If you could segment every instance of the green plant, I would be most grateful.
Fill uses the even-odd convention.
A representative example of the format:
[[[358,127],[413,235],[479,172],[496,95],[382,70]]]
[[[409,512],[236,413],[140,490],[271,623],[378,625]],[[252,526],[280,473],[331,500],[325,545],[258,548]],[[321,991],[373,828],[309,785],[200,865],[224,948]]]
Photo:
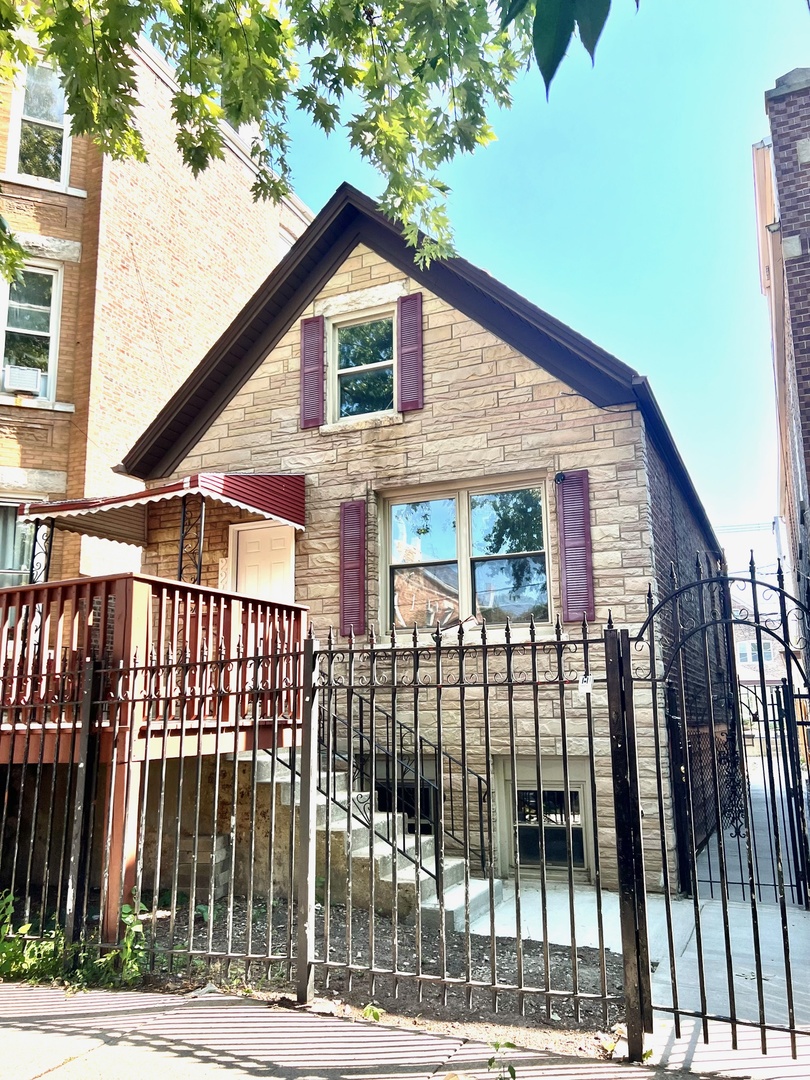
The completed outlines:
[[[140,903],[137,909],[130,905],[123,905],[121,913],[121,922],[126,926],[119,947],[121,981],[126,985],[130,985],[139,979],[145,967],[146,955],[146,946],[140,914],[147,910],[144,904]]]
[[[515,1080],[516,1076],[516,1071],[513,1064],[505,1060],[502,1055],[503,1051],[517,1049],[516,1045],[510,1041],[506,1040],[496,1040],[491,1044],[495,1053],[488,1059],[487,1066],[489,1071],[497,1070],[497,1080]]]
[[[28,937],[32,927],[30,923],[22,925],[15,930],[13,926],[14,897],[7,889],[0,894],[0,977],[23,979],[34,982],[49,981],[59,978],[62,974],[66,951],[64,933],[58,926],[37,937]]]
[[[20,965],[24,957],[25,943],[24,937],[30,927],[21,927],[16,933],[13,929],[13,916],[14,900],[10,892],[6,890],[0,893],[0,977],[14,977],[18,975]]]
[[[384,1014],[385,1010],[373,1002],[369,1002],[362,1010],[362,1016],[366,1019],[378,1022]]]

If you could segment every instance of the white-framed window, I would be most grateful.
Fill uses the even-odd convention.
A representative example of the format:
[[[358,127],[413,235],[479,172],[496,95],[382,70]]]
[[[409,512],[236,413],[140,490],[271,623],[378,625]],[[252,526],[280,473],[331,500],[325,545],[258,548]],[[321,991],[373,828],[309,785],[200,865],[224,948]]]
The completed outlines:
[[[0,587],[8,587],[23,584],[29,580],[33,535],[33,524],[20,522],[18,518],[18,504],[0,503]]]
[[[587,866],[585,832],[583,815],[584,787],[570,787],[567,805],[564,787],[545,787],[541,796],[536,788],[517,788],[517,821],[518,849],[522,867],[541,866],[541,835],[546,867],[550,868],[567,868],[569,855],[568,824],[570,819],[570,856],[573,869],[584,870]]]
[[[542,792],[538,786],[538,765],[535,757],[519,755],[515,762],[517,766],[517,791],[512,790],[512,762],[509,757],[496,756],[493,761],[493,775],[498,811],[499,851],[498,855],[499,873],[505,875],[512,872],[518,857],[522,871],[539,870],[544,863],[551,878],[561,878],[568,872],[568,865],[579,880],[590,878],[594,864],[595,836],[590,774],[591,764],[586,758],[568,756],[567,797],[564,765],[562,757],[542,755]]]
[[[4,285],[1,293],[3,305],[2,326],[2,392],[10,394],[24,394],[50,400],[54,398],[58,349],[58,334],[61,293],[61,274],[59,269],[43,264],[31,263],[26,265],[16,282]]]
[[[744,663],[759,663],[759,651],[756,641],[743,641],[738,643],[737,648],[739,662]],[[763,662],[771,662],[773,658],[773,646],[771,640],[765,639],[762,642],[762,656]]]
[[[544,510],[544,486],[536,484],[504,488],[483,484],[438,494],[392,498],[387,505],[389,614],[397,628],[446,626],[471,615],[497,625],[509,620],[525,624],[532,615],[537,623],[549,621],[549,609]]]
[[[9,131],[7,173],[35,181],[39,184],[62,189],[69,185],[70,131],[63,92],[58,71],[50,65],[41,63],[27,67],[22,74],[14,93]]]
[[[395,351],[396,331],[396,309],[392,308],[357,317],[330,320],[328,334],[328,421],[334,423],[348,418],[394,412],[396,408]]]

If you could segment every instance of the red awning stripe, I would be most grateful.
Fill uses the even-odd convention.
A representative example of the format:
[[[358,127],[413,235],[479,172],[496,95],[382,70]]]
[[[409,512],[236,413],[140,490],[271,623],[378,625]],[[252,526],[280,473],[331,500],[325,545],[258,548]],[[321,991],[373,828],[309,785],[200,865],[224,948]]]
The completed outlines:
[[[125,543],[143,545],[146,541],[146,506],[151,503],[181,498],[188,494],[201,495],[208,499],[256,514],[266,519],[303,529],[305,521],[304,477],[300,475],[240,474],[200,473],[170,484],[134,493],[103,498],[31,503],[21,506],[19,514],[22,520],[53,519],[55,527],[67,531],[99,536]]]

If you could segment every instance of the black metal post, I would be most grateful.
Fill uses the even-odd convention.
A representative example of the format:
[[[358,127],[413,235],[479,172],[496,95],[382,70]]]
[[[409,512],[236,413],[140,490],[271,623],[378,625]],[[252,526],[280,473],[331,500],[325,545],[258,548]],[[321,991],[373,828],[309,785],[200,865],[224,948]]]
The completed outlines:
[[[624,985],[628,1054],[630,1060],[642,1062],[644,1053],[644,1032],[651,1029],[650,970],[646,923],[646,904],[642,850],[641,822],[635,749],[635,736],[632,703],[632,684],[629,668],[629,643],[626,651],[617,631],[608,628],[605,632],[606,669],[613,778],[617,857],[620,899],[620,914],[624,968]]]
[[[195,518],[189,504],[189,495],[185,494],[181,501],[181,516],[178,555],[177,581],[191,580],[194,584],[200,584],[201,576],[205,518],[205,496],[199,495],[199,509]]]
[[[297,999],[300,1004],[311,1002],[314,995],[316,848],[316,805],[318,750],[317,726],[318,718],[318,685],[315,652],[317,642],[309,636],[304,643],[303,664],[304,683],[300,772],[301,776],[298,839],[297,888],[297,947],[296,968]]]
[[[80,729],[78,738],[75,792],[73,813],[72,834],[65,904],[65,940],[68,947],[65,952],[64,962],[67,970],[73,966],[74,954],[70,946],[79,940],[81,927],[77,924],[76,915],[84,908],[85,862],[88,858],[87,843],[92,809],[93,793],[91,786],[94,770],[90,769],[90,739],[93,720],[93,709],[96,665],[94,661],[86,661],[82,675],[82,692],[80,708]]]

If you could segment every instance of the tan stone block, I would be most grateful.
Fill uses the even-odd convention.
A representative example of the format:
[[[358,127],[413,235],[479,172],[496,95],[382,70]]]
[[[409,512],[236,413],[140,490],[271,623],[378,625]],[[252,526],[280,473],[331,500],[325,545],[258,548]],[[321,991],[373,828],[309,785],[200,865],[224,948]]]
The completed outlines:
[[[521,435],[521,442],[524,450],[529,451],[539,449],[570,447],[589,453],[608,448],[605,443],[594,441],[593,427],[578,428],[575,435],[565,426],[551,428],[551,424],[543,423],[543,430],[529,432]]]
[[[639,518],[638,509],[637,505],[631,503],[624,505],[615,505],[603,508],[598,508],[595,512],[595,519],[598,525],[618,524],[638,522]]]

